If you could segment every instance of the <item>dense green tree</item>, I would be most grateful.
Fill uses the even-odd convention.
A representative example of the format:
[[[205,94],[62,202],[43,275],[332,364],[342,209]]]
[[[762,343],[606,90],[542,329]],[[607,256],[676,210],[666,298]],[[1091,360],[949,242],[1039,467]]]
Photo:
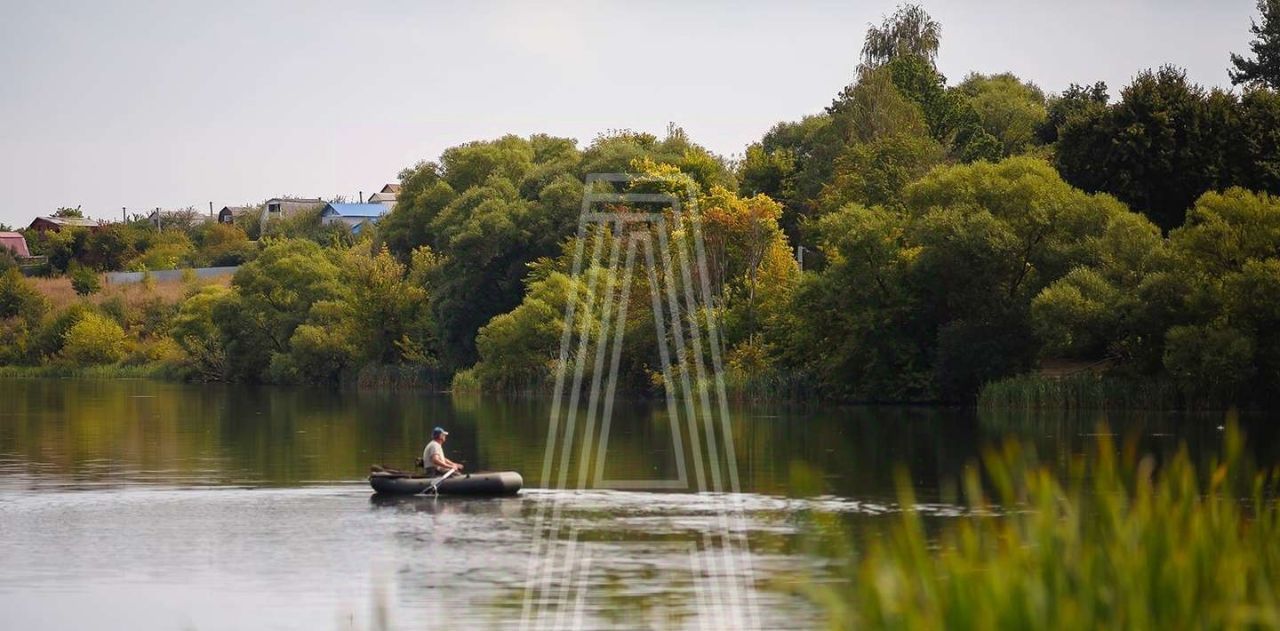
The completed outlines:
[[[718,185],[736,189],[736,179],[721,159],[689,141],[683,131],[672,126],[665,138],[635,132],[617,132],[599,136],[585,151],[578,152],[572,141],[540,135],[526,139],[510,136],[489,142],[471,143],[445,151],[439,163],[424,163],[402,175],[403,186],[397,207],[385,220],[381,233],[392,253],[404,260],[415,247],[427,245],[440,255],[430,294],[431,312],[444,366],[454,369],[476,361],[476,332],[493,317],[519,305],[529,262],[557,253],[563,241],[575,232],[582,196],[582,180],[589,173],[631,172],[637,161],[646,160],[680,169],[702,188]]]
[[[1261,260],[1256,259],[1247,261],[1239,271],[1226,277],[1222,286],[1225,320],[1238,330],[1243,332],[1251,338],[1254,354],[1249,360],[1250,369],[1256,373],[1257,387],[1268,393],[1274,393],[1280,386],[1280,258],[1271,257]]]
[[[832,120],[830,130],[838,134],[830,165],[826,183],[815,203],[821,212],[828,212],[850,202],[869,205],[897,203],[903,187],[943,160],[942,147],[930,135],[930,129],[920,105],[903,95],[896,85],[890,68],[863,71],[860,82],[845,89],[828,110]]]
[[[236,266],[245,263],[255,255],[257,250],[256,246],[249,241],[247,233],[240,226],[213,222],[206,222],[194,231],[194,241],[198,250],[197,257],[201,265],[216,266]]]
[[[485,387],[502,389],[540,386],[552,378],[558,365],[564,314],[571,300],[575,306],[575,335],[585,329],[597,336],[606,287],[613,287],[614,298],[626,304],[620,352],[619,387],[643,391],[663,385],[647,268],[643,255],[634,263],[624,296],[620,274],[605,268],[600,260],[573,278],[568,272],[579,243],[576,238],[567,242],[558,258],[543,258],[531,265],[522,302],[512,310],[491,319],[476,336],[480,360],[473,373]],[[745,199],[725,187],[715,185],[697,198],[707,273],[715,310],[727,321],[722,342],[731,352],[765,330],[770,337],[780,330],[786,304],[778,295],[794,283],[797,269],[777,220],[783,211],[778,203],[761,194]],[[635,162],[631,171],[652,176],[655,180],[635,184],[634,191],[665,191],[682,197],[699,186],[678,167],[644,158]],[[693,225],[670,225],[668,239],[675,239],[675,231],[688,232]],[[623,311],[617,302],[610,309],[616,318]],[[593,241],[593,233],[581,237]]]
[[[139,238],[131,232],[137,229],[129,224],[112,224],[87,235],[83,253],[79,261],[86,266],[101,271],[114,271],[124,269],[137,254],[134,244]]]
[[[1115,307],[1119,300],[1119,290],[1093,268],[1083,267],[1075,269],[1045,289],[1036,297],[1032,307],[1033,322],[1037,336],[1042,342],[1041,353],[1048,357],[1060,358],[1097,359],[1105,356],[1114,337],[1113,327],[1118,316]]]
[[[806,278],[794,296],[795,332],[788,349],[790,360],[820,378],[827,392],[842,397],[882,400],[932,399],[961,400],[971,396],[984,381],[1027,369],[1038,350],[1032,331],[1029,303],[1044,287],[1081,265],[1097,261],[1109,228],[1125,214],[1123,206],[1107,196],[1090,196],[1065,184],[1049,164],[1030,158],[1013,158],[997,164],[986,163],[937,169],[906,189],[902,211],[851,205],[819,222],[829,268]]]
[[[351,291],[344,301],[346,329],[358,361],[386,364],[415,363],[432,363],[437,352],[428,299],[428,286],[418,280],[420,276],[431,273],[423,267],[435,264],[434,254],[424,245],[412,258],[418,269],[417,277],[384,248],[371,256],[367,251],[353,250],[343,260],[343,274]]]
[[[1232,171],[1236,174],[1235,184],[1254,190],[1280,193],[1280,92],[1267,89],[1246,90],[1241,98],[1239,118],[1240,131],[1231,138],[1232,144],[1225,148]]]
[[[749,196],[760,194],[770,195],[776,199],[782,200],[784,188],[789,186],[796,170],[796,156],[792,148],[784,147],[770,152],[765,149],[761,143],[753,143],[747,149],[738,167],[738,175],[740,182],[740,192]]]
[[[1280,91],[1280,0],[1258,0],[1257,6],[1262,22],[1252,21],[1250,31],[1256,38],[1249,44],[1253,57],[1249,58],[1233,53],[1230,58],[1233,66],[1229,71],[1233,85],[1243,84],[1255,87],[1266,87]]]
[[[650,134],[623,131],[601,134],[583,151],[578,173],[580,177],[593,173],[619,173],[632,172],[634,163],[646,159],[658,164],[670,165],[687,175],[704,191],[715,185],[737,190],[736,178],[723,159],[704,148],[692,142],[681,128],[673,125],[668,128],[666,136],[660,140]]]
[[[976,125],[978,121],[961,97],[953,91],[947,89],[945,76],[940,73],[925,59],[918,56],[909,55],[896,58],[886,66],[895,86],[902,95],[919,106],[925,118],[930,134],[935,140],[949,146],[953,143],[958,132],[967,125]]]
[[[999,141],[1003,157],[1024,153],[1037,140],[1036,132],[1044,123],[1048,116],[1045,97],[1042,91],[1033,84],[1022,81],[1010,73],[983,75],[974,73],[955,88],[976,114],[983,130]]]
[[[1280,310],[1280,238],[1280,200],[1234,187],[1222,193],[1206,193],[1188,213],[1187,223],[1162,240],[1156,227],[1132,212],[1114,219],[1098,243],[1099,255],[1093,263],[1075,269],[1042,291],[1032,303],[1033,322],[1045,356],[1097,360],[1106,358],[1116,362],[1115,372],[1142,377],[1169,375],[1179,387],[1189,405],[1229,403],[1251,388],[1255,401],[1280,387]]]
[[[1104,111],[1109,101],[1109,93],[1105,82],[1097,82],[1090,86],[1085,86],[1073,83],[1062,93],[1047,99],[1046,117],[1037,130],[1037,136],[1040,142],[1048,144],[1057,142],[1063,129],[1071,119],[1078,116],[1088,119],[1099,115]]]
[[[1221,193],[1206,193],[1188,214],[1186,224],[1170,234],[1170,242],[1186,267],[1195,273],[1209,277],[1219,277],[1240,270],[1244,263],[1253,260],[1258,261],[1280,256],[1280,198],[1263,193],[1255,193],[1239,188],[1233,188]]]
[[[30,360],[34,362],[49,361],[56,359],[63,348],[67,331],[86,314],[94,312],[94,308],[89,304],[83,301],[79,301],[60,311],[51,311],[46,317],[42,319],[37,327],[33,328],[27,352]]]
[[[553,251],[559,241],[572,232],[582,189],[574,171],[581,159],[572,142],[540,135],[527,139],[510,136],[491,142],[471,143],[446,150],[439,164],[425,163],[402,174],[403,187],[396,210],[385,219],[382,234],[391,251],[406,261],[413,249],[426,244],[441,255],[430,300],[432,317],[445,362],[453,368],[473,362],[475,333],[489,318],[518,304],[525,263]]]
[[[898,206],[902,201],[902,193],[906,186],[923,176],[932,168],[942,163],[945,157],[945,149],[928,135],[899,134],[876,139],[869,143],[859,143],[849,146],[835,162],[831,181],[823,190],[819,205],[825,209],[837,209],[847,204]]]
[[[832,119],[832,125],[841,145],[856,143],[868,143],[893,135],[926,135],[929,131],[924,113],[917,103],[903,94],[896,85],[891,68],[878,68],[861,72],[859,80],[842,91],[826,110]]]
[[[187,355],[200,379],[206,381],[228,381],[233,376],[228,372],[227,351],[223,329],[217,321],[215,314],[218,305],[231,300],[231,290],[215,285],[205,287],[184,300],[173,320],[171,328],[171,336]]]
[[[1190,401],[1233,401],[1254,374],[1254,352],[1253,339],[1244,332],[1222,325],[1181,325],[1170,328],[1166,336],[1164,366]]]
[[[306,321],[295,328],[289,340],[289,352],[273,354],[268,370],[271,381],[279,383],[332,383],[340,381],[342,376],[354,363],[360,350],[355,345],[352,334],[354,322],[346,318],[347,310],[345,303],[338,300],[323,300],[313,304]]]
[[[1186,210],[1203,192],[1229,186],[1235,179],[1225,154],[1239,150],[1234,98],[1217,90],[1209,92],[1187,81],[1185,72],[1166,66],[1156,72],[1144,72],[1123,90],[1121,100],[1109,108],[1088,110],[1070,118],[1060,132],[1056,163],[1065,180],[1086,190],[1109,192],[1168,231],[1182,223]]]
[[[808,211],[810,202],[818,196],[830,174],[831,164],[837,154],[826,142],[832,121],[831,115],[825,114],[805,117],[801,121],[778,123],[758,142],[749,147],[746,158],[739,168],[739,176],[742,181],[741,194],[748,196],[763,194],[782,203],[784,208],[782,223],[784,229],[793,239],[798,235],[799,221]]]
[[[58,231],[45,231],[28,234],[28,244],[33,256],[46,256],[51,271],[58,274],[65,273],[72,261],[82,258],[89,231],[78,228],[68,228]]]
[[[265,371],[277,355],[289,353],[291,339],[296,329],[310,317],[313,306],[319,303],[338,299],[343,293],[341,274],[336,255],[307,240],[290,239],[275,242],[264,249],[259,257],[239,269],[233,279],[232,285],[236,291],[234,299],[218,303],[213,310],[219,326],[229,359],[229,370],[236,379],[253,381],[262,379]]]
[[[254,383],[265,381],[267,376],[266,372],[274,354],[282,352],[274,340],[269,337],[267,328],[260,315],[250,312],[246,307],[247,301],[239,291],[233,291],[223,299],[212,300],[210,306],[212,317],[219,331],[218,339],[220,347],[213,350],[221,350],[225,357],[223,368],[225,381]]]
[[[983,128],[983,122],[978,113],[964,96],[957,90],[947,88],[945,76],[938,72],[928,60],[912,55],[903,55],[886,64],[895,85],[901,93],[920,107],[928,126],[930,135],[937,141],[947,147],[952,158],[967,163],[981,160],[998,161],[1003,153],[1000,140]]]
[[[858,81],[846,87],[821,116],[810,116],[798,122],[777,124],[748,154],[738,170],[743,182],[741,193],[749,197],[761,193],[781,202],[784,208],[779,223],[792,243],[811,243],[803,233],[803,225],[847,201],[876,203],[906,182],[902,180],[921,174],[941,158],[928,139],[934,128],[922,103],[939,94],[945,99],[945,88],[923,95],[906,93],[900,88],[896,73],[906,67],[928,75],[928,82],[940,77],[924,60],[909,56],[891,62],[887,67],[861,69]]]
[[[446,256],[432,294],[432,315],[438,326],[446,361],[453,367],[464,366],[475,359],[474,338],[478,329],[494,315],[508,310],[519,302],[522,276],[526,262],[553,246],[545,241],[551,236],[562,237],[570,232],[573,206],[547,209],[534,202],[520,197],[516,186],[508,180],[493,177],[483,186],[470,188],[446,206],[433,224],[441,250]],[[529,229],[537,213],[547,210],[561,214],[564,218],[559,229],[549,234],[533,235]]]
[[[793,294],[793,325],[782,351],[787,365],[811,375],[827,396],[868,400],[906,400],[926,397],[930,387],[931,357],[920,340],[932,334],[919,331],[921,324],[906,281],[915,251],[904,245],[909,219],[901,213],[852,205],[823,217],[817,225],[820,247],[829,263],[821,273],[806,275]]]
[[[340,270],[332,255],[311,241],[290,239],[276,242],[264,249],[258,259],[242,267],[233,278],[233,286],[244,300],[242,307],[248,311],[277,351],[287,350],[286,343],[295,327],[304,321],[312,305],[318,301],[331,299],[340,294]]]
[[[748,148],[746,159],[739,167],[739,176],[742,181],[741,194],[748,196],[764,194],[784,205],[780,225],[793,242],[804,242],[800,235],[806,218],[818,215],[818,199],[833,173],[835,159],[843,149],[844,144],[833,126],[832,115],[824,113],[797,121],[777,124],[757,143]]]
[[[12,318],[19,318],[33,325],[38,322],[48,309],[48,300],[27,281],[16,267],[11,267],[0,274],[0,320]]]
[[[1178,275],[1171,273],[1171,256],[1158,228],[1140,214],[1128,212],[1115,215],[1098,241],[1098,258],[1092,265],[1075,268],[1040,292],[1032,302],[1032,322],[1041,345],[1040,355],[1044,358],[1090,360],[1114,359],[1141,373],[1148,373],[1161,363],[1164,332],[1183,310],[1180,300],[1186,289]]]
[[[777,317],[769,312],[774,302],[765,294],[782,290],[793,282],[794,273],[798,271],[787,240],[778,223],[782,213],[781,205],[764,195],[743,198],[728,190],[717,186],[699,200],[701,225],[712,292],[717,296],[728,320],[726,346],[731,346],[753,339],[762,326],[769,327],[769,320]]]
[[[583,319],[591,317],[583,301],[586,293],[584,279],[595,271],[588,270],[582,277],[575,279],[560,271],[549,271],[543,275],[531,276],[527,292],[519,305],[509,312],[496,316],[480,329],[477,336],[477,344],[480,361],[476,366],[476,375],[487,388],[502,390],[544,386],[555,374],[564,323],[565,308],[570,299],[578,300],[575,320],[581,327]]]

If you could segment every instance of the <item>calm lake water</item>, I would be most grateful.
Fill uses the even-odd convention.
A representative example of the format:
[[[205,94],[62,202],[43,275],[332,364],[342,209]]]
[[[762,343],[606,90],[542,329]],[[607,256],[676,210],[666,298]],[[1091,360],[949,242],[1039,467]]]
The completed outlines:
[[[141,381],[0,381],[0,627],[7,629],[245,629],[506,628],[530,619],[533,627],[638,628],[721,628],[730,622],[773,629],[820,626],[822,613],[797,594],[797,586],[824,578],[829,561],[806,551],[806,524],[813,513],[831,513],[858,530],[888,523],[895,513],[895,470],[905,470],[932,520],[944,521],[964,512],[954,501],[956,482],[986,446],[1012,435],[1031,443],[1046,462],[1061,463],[1088,451],[1102,422],[1162,458],[1184,444],[1203,462],[1219,449],[1222,415],[982,415],[961,408],[733,406],[731,417],[740,494],[597,489],[549,490],[542,476],[551,401],[446,395],[184,385]],[[364,477],[371,463],[410,467],[436,424],[451,430],[447,453],[473,470],[518,470],[527,487],[518,497],[496,499],[425,497],[387,502],[373,497]],[[665,406],[629,400],[616,404],[602,473],[609,479],[671,477],[678,466]],[[1273,419],[1244,420],[1252,455],[1265,465],[1280,462],[1280,444]],[[574,573],[529,601],[527,586],[547,558],[574,558]],[[538,538],[548,525],[571,536],[565,541]],[[740,620],[743,602],[754,615]]]

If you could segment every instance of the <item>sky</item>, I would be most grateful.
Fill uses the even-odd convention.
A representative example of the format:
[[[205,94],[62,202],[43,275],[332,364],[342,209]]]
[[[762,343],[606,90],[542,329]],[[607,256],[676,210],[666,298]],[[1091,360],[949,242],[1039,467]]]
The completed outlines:
[[[218,208],[287,195],[330,198],[374,193],[404,169],[465,141],[538,133],[574,137],[583,148],[602,131],[626,129],[662,134],[671,122],[683,127],[695,141],[726,157],[738,156],[777,122],[819,112],[853,77],[866,27],[894,10],[895,1],[797,2],[582,2],[271,1],[0,1],[0,223],[20,226],[61,206],[80,207],[90,217],[111,219],[156,208]],[[1107,82],[1114,96],[1140,70],[1173,63],[1202,85],[1228,87],[1229,53],[1247,51],[1256,0],[922,0],[924,7],[943,27],[938,67],[954,84],[970,72],[1012,72],[1052,93],[1075,83]]]

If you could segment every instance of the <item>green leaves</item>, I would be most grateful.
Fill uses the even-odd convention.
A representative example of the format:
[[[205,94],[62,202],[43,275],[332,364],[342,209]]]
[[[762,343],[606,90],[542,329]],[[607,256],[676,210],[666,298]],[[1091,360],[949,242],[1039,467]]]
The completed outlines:
[[[1166,334],[1164,365],[1169,374],[1181,387],[1186,396],[1192,400],[1233,401],[1240,394],[1240,390],[1254,375],[1254,343],[1251,336],[1237,329],[1220,325],[1202,325],[1198,326],[1173,326]]]
[[[1105,107],[1101,95],[1071,94],[1071,113],[1057,115],[1065,118],[1059,128],[1056,165],[1067,181],[1088,191],[1108,191],[1167,231],[1182,224],[1187,210],[1204,192],[1240,185],[1273,187],[1275,183],[1270,165],[1276,138],[1270,126],[1280,111],[1271,98],[1259,95],[1243,99],[1217,90],[1208,91],[1187,81],[1185,72],[1169,66],[1139,74],[1122,92],[1121,102]]]
[[[996,164],[986,163],[938,168],[904,189],[899,210],[850,205],[821,219],[817,226],[828,267],[802,284],[794,300],[796,331],[790,352],[824,380],[830,394],[878,400],[965,400],[974,395],[983,382],[1027,369],[1040,347],[1032,333],[1031,302],[1044,287],[1079,266],[1142,258],[1126,248],[1130,238],[1145,246],[1158,237],[1148,223],[1134,223],[1122,206],[1109,197],[1088,195],[1065,184],[1048,163],[1030,158],[1012,158]],[[1052,346],[1082,353],[1097,352],[1107,342],[1103,303],[1119,295],[1100,274],[1082,271],[1042,300],[1040,330]],[[1075,318],[1087,313],[1096,316],[1100,330],[1081,336]]]
[[[1036,131],[1048,118],[1044,93],[1033,84],[1023,82],[1011,73],[991,75],[975,74],[971,75],[955,88],[975,113],[983,130],[999,141],[1002,156],[1022,154],[1037,142]]]
[[[125,355],[126,335],[123,329],[114,321],[95,312],[90,311],[82,315],[65,333],[62,355],[67,359],[81,365],[90,365],[116,363]]]
[[[170,334],[173,339],[183,350],[201,379],[205,381],[224,381],[232,377],[227,371],[227,351],[216,315],[217,306],[232,299],[231,290],[220,286],[208,286],[191,295],[182,302],[172,322]]]
[[[384,221],[381,233],[392,254],[406,260],[415,247],[427,245],[440,256],[430,275],[431,317],[444,366],[454,369],[471,364],[478,358],[475,341],[478,330],[494,317],[514,309],[521,301],[528,263],[557,253],[563,241],[575,232],[582,195],[582,178],[589,172],[629,172],[644,162],[676,168],[704,189],[716,184],[737,188],[733,177],[721,159],[689,141],[682,131],[673,127],[664,140],[648,134],[620,132],[599,136],[585,151],[579,151],[573,140],[540,135],[523,138],[508,135],[493,141],[473,142],[446,150],[438,164],[428,162],[402,174],[403,186],[397,207]]]
[[[20,318],[34,325],[44,314],[48,309],[48,300],[26,280],[17,267],[11,267],[0,274],[0,320],[11,318]]]
[[[1280,0],[1258,0],[1257,7],[1263,23],[1252,22],[1250,31],[1256,38],[1249,44],[1253,57],[1249,58],[1233,53],[1230,57],[1233,66],[1229,71],[1233,85],[1245,85],[1255,87],[1268,87],[1272,89],[1280,89]]]
[[[885,18],[880,26],[873,26],[868,29],[862,50],[863,64],[868,67],[875,67],[889,62],[898,57],[906,55],[915,55],[927,60],[932,64],[940,44],[941,25],[930,17],[919,5],[910,4],[899,6],[893,15]]]
[[[68,273],[71,279],[72,287],[79,296],[86,296],[98,292],[101,288],[101,279],[98,273],[91,269],[81,266],[78,264],[73,264]]]
[[[1204,195],[1189,213],[1187,223],[1162,241],[1150,224],[1133,213],[1116,214],[1097,243],[1100,251],[1095,263],[1075,269],[1040,293],[1032,303],[1032,316],[1044,357],[1096,360],[1108,357],[1123,362],[1120,369],[1150,378],[1172,376],[1186,406],[1225,405],[1245,399],[1262,400],[1280,386],[1280,334],[1280,312],[1273,305],[1280,300],[1280,203],[1268,195],[1231,189]]]

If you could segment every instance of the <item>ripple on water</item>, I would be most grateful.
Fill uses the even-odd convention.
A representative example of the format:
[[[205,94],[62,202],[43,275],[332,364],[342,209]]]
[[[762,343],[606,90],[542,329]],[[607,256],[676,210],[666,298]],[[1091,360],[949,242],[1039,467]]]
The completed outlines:
[[[70,595],[79,601],[155,612],[155,617],[137,622],[137,628],[230,628],[279,623],[280,627],[330,627],[337,611],[368,611],[371,603],[384,598],[397,626],[430,626],[441,599],[447,599],[454,624],[501,626],[519,615],[538,517],[559,511],[564,527],[577,529],[579,551],[592,565],[585,583],[593,595],[582,611],[590,626],[633,628],[635,619],[617,617],[620,610],[658,612],[679,617],[696,616],[700,589],[720,571],[746,580],[761,603],[767,625],[805,626],[818,623],[810,606],[769,586],[774,580],[823,567],[823,561],[795,555],[785,543],[804,528],[798,510],[874,517],[895,513],[895,505],[836,497],[786,498],[757,494],[698,494],[603,490],[559,491],[528,489],[515,498],[375,498],[363,482],[282,488],[129,484],[119,486],[72,480],[64,486],[28,486],[41,476],[31,474],[0,494],[0,554],[6,570],[0,577],[0,606],[17,621],[51,620],[50,627],[92,625],[91,605],[80,614],[63,607],[50,619],[48,607]],[[754,573],[689,564],[703,533],[724,527],[752,542],[748,558]],[[942,516],[957,508],[932,504],[922,509]],[[242,610],[239,603],[260,602],[256,615]],[[167,603],[155,604],[155,594],[167,594]]]

